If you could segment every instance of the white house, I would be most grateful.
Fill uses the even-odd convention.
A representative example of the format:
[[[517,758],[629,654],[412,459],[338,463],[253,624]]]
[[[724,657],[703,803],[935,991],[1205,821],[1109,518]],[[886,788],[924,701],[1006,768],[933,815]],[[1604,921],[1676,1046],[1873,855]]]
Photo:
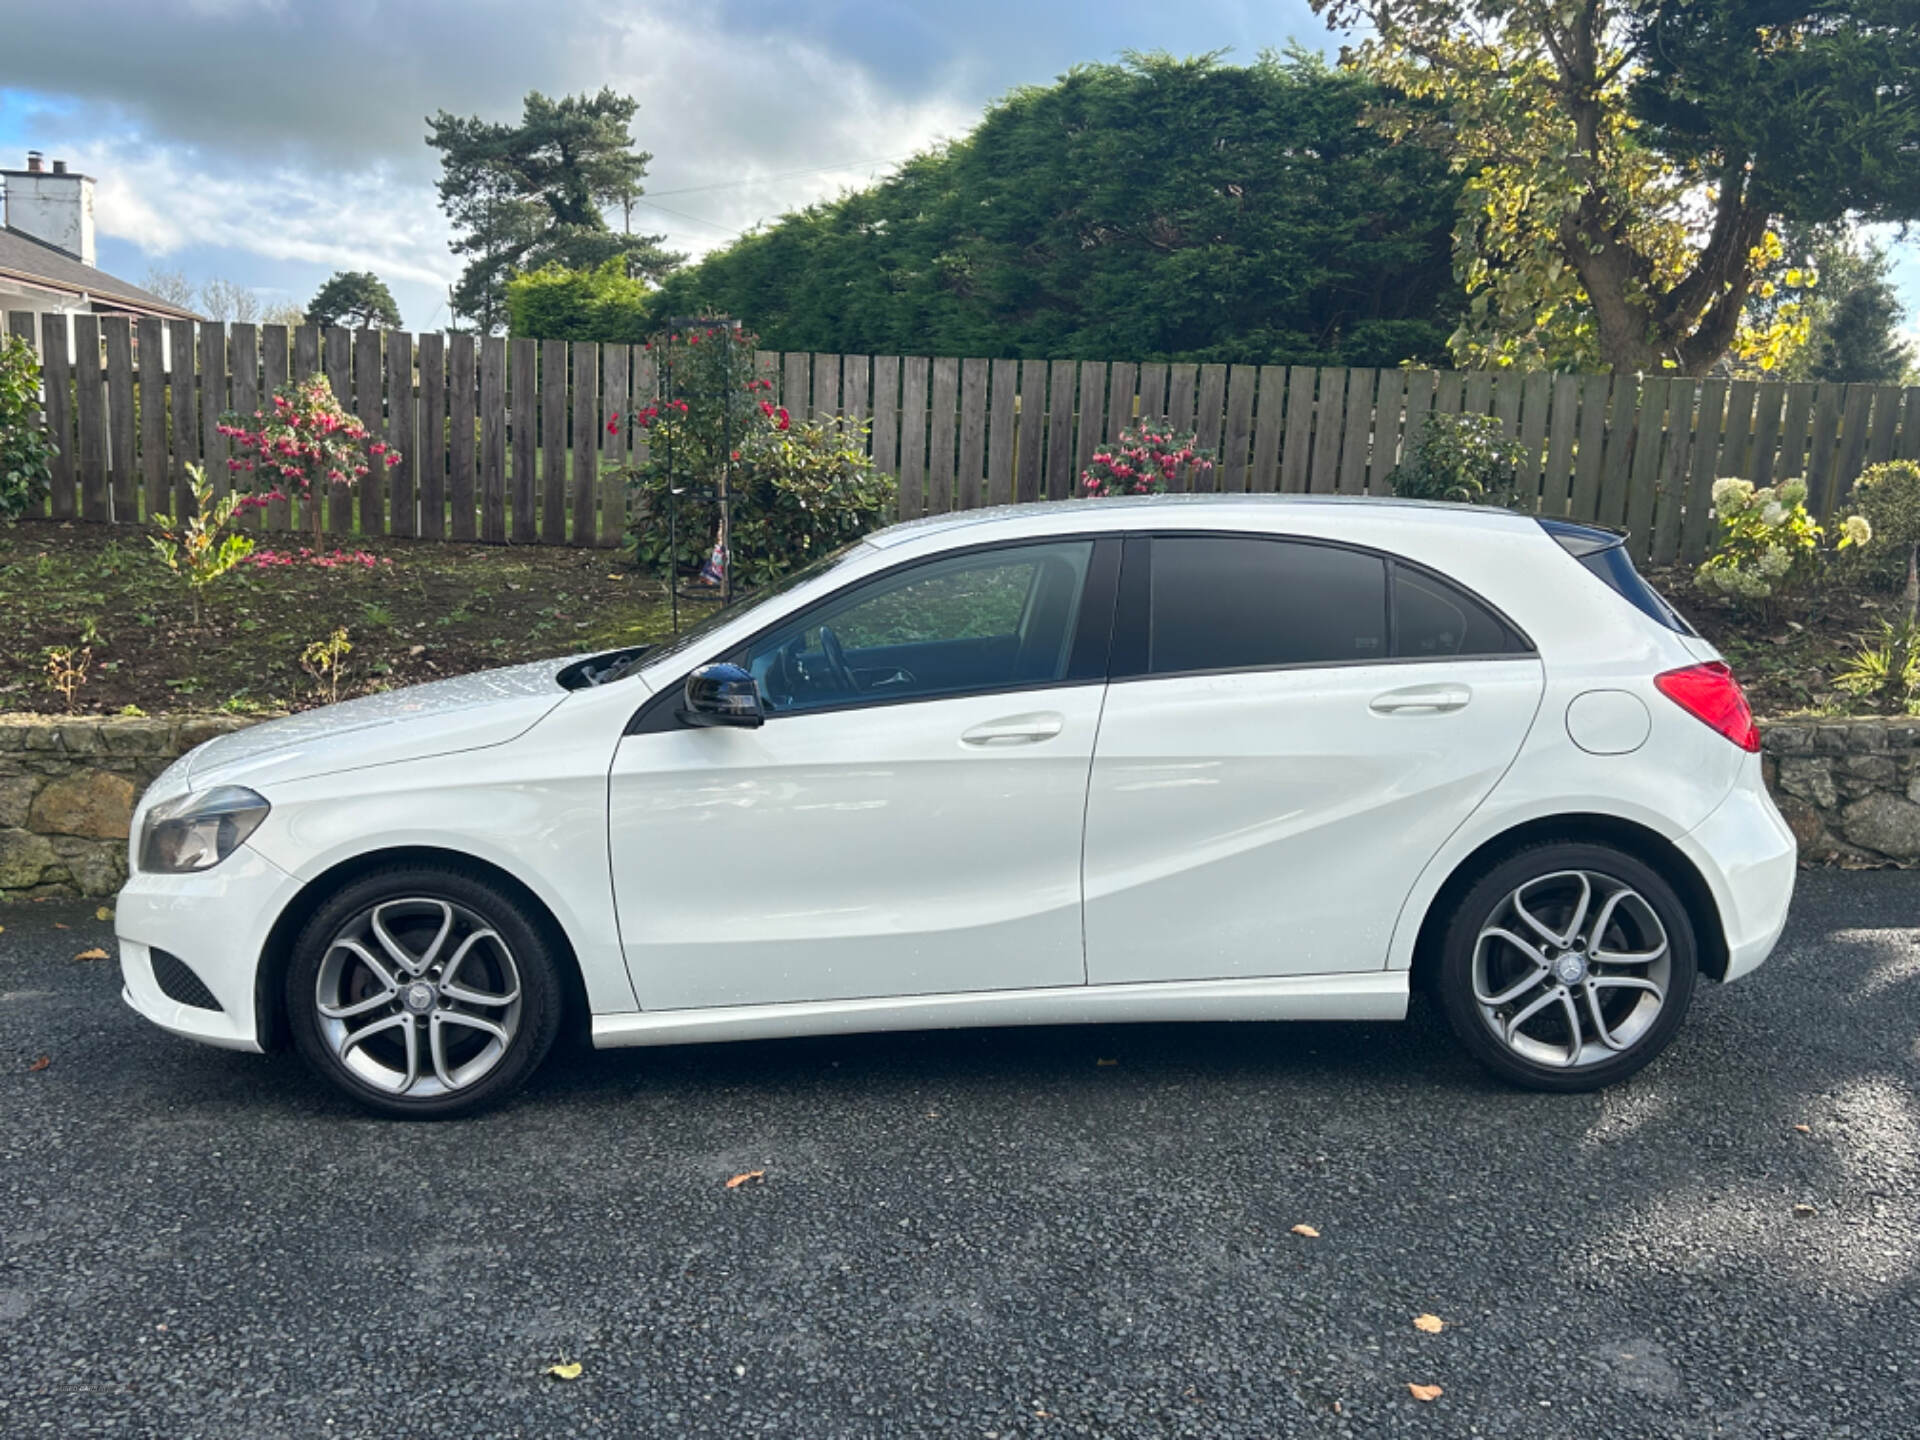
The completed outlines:
[[[0,186],[4,186],[4,208],[0,225],[0,332],[9,312],[154,316],[170,319],[196,319],[196,314],[96,268],[93,178],[69,170],[60,159],[47,164],[39,151],[28,151],[25,170],[0,169]]]

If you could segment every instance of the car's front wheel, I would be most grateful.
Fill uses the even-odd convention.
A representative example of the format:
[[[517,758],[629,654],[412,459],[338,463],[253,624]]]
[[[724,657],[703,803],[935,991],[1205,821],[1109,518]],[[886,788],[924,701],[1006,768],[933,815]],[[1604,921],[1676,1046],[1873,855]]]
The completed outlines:
[[[1696,941],[1689,916],[1670,883],[1638,858],[1603,844],[1553,842],[1528,847],[1498,864],[1466,893],[1448,928],[1437,975],[1438,998],[1459,1040],[1487,1067],[1510,1082],[1541,1090],[1582,1091],[1600,1088],[1637,1072],[1667,1046],[1688,1008],[1697,972]]]
[[[407,1118],[446,1118],[471,1112],[517,1089],[547,1054],[559,1029],[562,993],[549,941],[513,899],[492,884],[459,869],[422,866],[370,875],[347,885],[318,908],[298,939],[286,977],[286,1008],[294,1042],[307,1063],[355,1101],[384,1115]]]

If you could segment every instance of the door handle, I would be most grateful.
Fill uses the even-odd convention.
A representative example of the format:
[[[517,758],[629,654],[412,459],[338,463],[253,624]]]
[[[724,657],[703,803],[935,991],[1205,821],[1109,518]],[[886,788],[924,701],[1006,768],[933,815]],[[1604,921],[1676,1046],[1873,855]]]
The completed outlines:
[[[1445,713],[1461,710],[1470,702],[1471,692],[1467,686],[1443,684],[1413,687],[1387,692],[1374,698],[1369,707],[1374,713],[1387,714],[1410,712]]]
[[[1056,737],[1064,730],[1064,716],[1054,712],[1039,712],[1006,717],[977,725],[964,732],[960,738],[964,744],[979,747],[1037,743]]]

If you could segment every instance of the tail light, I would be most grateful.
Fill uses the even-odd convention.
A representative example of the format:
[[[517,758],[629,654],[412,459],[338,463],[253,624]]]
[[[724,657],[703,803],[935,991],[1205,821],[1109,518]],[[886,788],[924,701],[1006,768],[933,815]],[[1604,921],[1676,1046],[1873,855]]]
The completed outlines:
[[[1749,753],[1759,752],[1761,740],[1748,700],[1725,662],[1714,661],[1661,673],[1653,681],[1659,690],[1683,709]]]

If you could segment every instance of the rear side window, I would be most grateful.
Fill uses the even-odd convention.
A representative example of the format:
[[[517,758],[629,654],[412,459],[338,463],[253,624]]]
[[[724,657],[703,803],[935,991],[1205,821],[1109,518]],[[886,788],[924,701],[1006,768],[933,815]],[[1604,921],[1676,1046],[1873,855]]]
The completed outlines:
[[[1544,518],[1538,522],[1585,569],[1643,613],[1665,627],[1683,635],[1697,636],[1697,632],[1636,570],[1626,549],[1627,534],[1567,520]]]
[[[1393,648],[1396,658],[1433,659],[1493,656],[1528,652],[1530,646],[1490,609],[1456,586],[1433,575],[1398,564],[1393,565]]]
[[[1147,669],[1154,674],[1380,660],[1388,655],[1386,562],[1378,556],[1325,545],[1254,538],[1206,536],[1159,536],[1153,540]]]

